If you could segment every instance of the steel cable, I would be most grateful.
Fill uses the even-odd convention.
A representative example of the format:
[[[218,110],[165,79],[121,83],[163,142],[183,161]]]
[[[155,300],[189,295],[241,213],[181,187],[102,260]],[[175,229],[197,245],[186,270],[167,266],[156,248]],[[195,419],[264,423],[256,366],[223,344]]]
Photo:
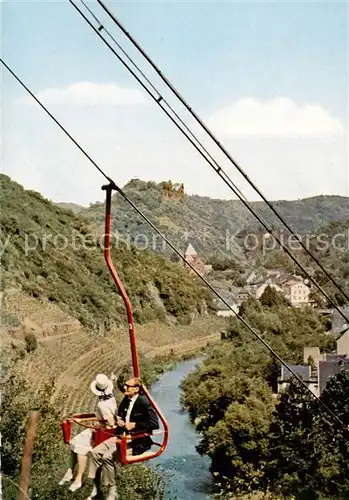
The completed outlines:
[[[213,159],[197,138],[183,122],[175,112],[174,114],[175,118],[162,105],[165,100],[157,89],[151,84],[152,89],[155,89],[157,96],[153,94],[110,44],[103,36],[102,31],[95,27],[82,11],[77,6],[73,0],[68,0],[86,22],[108,47],[148,94],[155,101],[168,117],[200,154],[209,164],[240,200],[243,204],[254,216],[266,230],[297,265],[333,307],[342,316],[345,321],[349,323],[349,319],[334,301],[308,272],[304,267],[274,233],[273,229],[262,218],[253,208],[243,195],[241,196],[239,191],[233,183],[230,178],[220,166],[217,161]],[[127,54],[127,59],[132,61],[132,64],[144,77],[143,73]],[[308,253],[319,266],[322,267],[318,260],[306,249]],[[93,13],[93,19],[98,22],[98,26],[102,26],[100,21]],[[191,137],[182,129],[181,124],[190,132]],[[341,289],[334,280],[330,278],[337,288],[343,293]],[[180,124],[175,119],[179,118]],[[89,14],[92,11],[88,8]],[[124,49],[120,50],[125,54]],[[84,5],[83,0],[79,0]],[[168,107],[172,112],[172,107]],[[116,42],[118,47],[121,46]],[[146,81],[150,81],[145,77]],[[102,29],[106,32],[105,28]]]
[[[124,192],[98,165],[88,154],[85,150],[53,115],[5,62],[1,57],[0,61],[16,80],[26,91],[40,106],[72,142],[77,146],[80,151],[92,164],[108,181],[111,185],[145,221],[192,270],[203,282],[235,315],[243,324],[269,351],[294,377],[306,390],[307,392],[311,394],[332,418],[347,432],[347,427],[327,405],[316,395],[315,395],[307,385],[297,374],[272,348],[257,332],[254,328],[250,326],[244,318],[233,309],[230,305],[219,293],[195,268],[176,248],[167,238],[143,213],[128,197]]]
[[[254,190],[266,204],[285,227],[296,239],[301,246],[312,258],[332,283],[349,302],[349,295],[344,291],[342,289],[328,272],[317,259],[316,259],[298,236],[276,210],[272,204],[255,184],[247,175],[243,169],[220,142],[197,114],[184,99],[182,95],[177,90],[169,80],[165,76],[140,45],[125,28],[115,16],[106,6],[102,0],[96,0],[98,2],[113,21],[143,56],[156,72],[171,91],[179,100],[224,154]]]

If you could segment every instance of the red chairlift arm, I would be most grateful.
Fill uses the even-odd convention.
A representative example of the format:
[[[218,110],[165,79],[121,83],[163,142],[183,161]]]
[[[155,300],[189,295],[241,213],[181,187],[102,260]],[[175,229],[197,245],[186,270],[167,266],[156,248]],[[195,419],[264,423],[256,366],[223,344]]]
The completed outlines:
[[[90,413],[84,413],[74,414],[69,417],[65,417],[65,419],[81,419],[92,420],[96,418],[96,413],[88,412]]]
[[[110,244],[111,236],[110,232],[111,228],[111,204],[112,192],[115,188],[112,183],[101,188],[106,191],[105,221],[104,248],[104,255],[106,263],[116,285],[121,295],[125,305],[127,313],[132,360],[134,376],[139,378],[140,374],[138,356],[136,348],[136,344],[134,322],[131,304],[126,291],[121,281],[111,260],[110,251]]]

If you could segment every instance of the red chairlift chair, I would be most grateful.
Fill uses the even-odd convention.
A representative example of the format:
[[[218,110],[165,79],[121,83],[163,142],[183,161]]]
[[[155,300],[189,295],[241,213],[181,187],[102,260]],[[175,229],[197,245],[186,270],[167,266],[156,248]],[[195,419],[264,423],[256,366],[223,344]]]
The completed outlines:
[[[98,419],[94,413],[87,413],[75,414],[68,418],[64,419],[61,425],[63,433],[63,438],[65,443],[69,444],[72,437],[72,428],[74,423],[80,426],[93,429],[93,445],[95,446],[115,435],[118,448],[117,458],[118,462],[124,465],[128,464],[141,462],[155,458],[162,454],[167,447],[169,435],[169,429],[165,418],[150,394],[146,387],[143,384],[141,387],[142,393],[148,400],[156,413],[162,425],[163,429],[151,433],[144,432],[128,434],[125,433],[121,436],[116,436],[116,429],[108,429],[98,425],[98,422],[102,422],[102,419]],[[112,190],[119,190],[112,181],[110,184],[102,187],[106,192],[105,223],[104,246],[104,255],[107,266],[122,297],[126,308],[129,328],[129,333],[133,371],[133,376],[139,378],[140,373],[136,342],[134,323],[131,304],[125,289],[122,284],[111,260],[110,251],[111,208]],[[158,442],[153,441],[153,444],[159,448],[155,451],[147,451],[140,455],[133,456],[128,453],[131,441],[140,438],[147,436],[153,437],[162,435],[162,440]]]

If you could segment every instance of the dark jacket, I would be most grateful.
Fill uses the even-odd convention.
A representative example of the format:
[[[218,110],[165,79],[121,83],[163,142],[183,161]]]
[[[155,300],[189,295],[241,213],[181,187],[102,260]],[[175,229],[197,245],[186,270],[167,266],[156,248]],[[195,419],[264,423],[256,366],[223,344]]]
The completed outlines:
[[[139,395],[134,404],[130,416],[130,421],[135,423],[135,429],[130,432],[131,435],[136,433],[145,432],[152,433],[152,431],[159,428],[159,421],[156,413],[152,406],[146,397],[142,395]],[[132,451],[133,455],[138,455],[150,449],[152,444],[152,439],[148,436],[132,440]],[[129,404],[129,397],[124,397],[119,406],[118,415],[125,421],[127,411]]]

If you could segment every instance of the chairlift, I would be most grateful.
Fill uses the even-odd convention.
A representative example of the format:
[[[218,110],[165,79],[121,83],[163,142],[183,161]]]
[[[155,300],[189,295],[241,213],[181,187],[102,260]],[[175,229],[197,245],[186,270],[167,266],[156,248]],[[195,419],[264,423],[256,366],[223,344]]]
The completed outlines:
[[[64,419],[61,425],[63,433],[63,439],[66,444],[71,443],[73,424],[76,424],[81,427],[92,429],[92,438],[94,447],[103,442],[111,437],[115,436],[118,452],[116,455],[116,459],[120,464],[124,465],[141,462],[156,458],[164,452],[168,444],[169,432],[169,428],[166,420],[161,411],[151,396],[147,388],[142,383],[141,388],[141,392],[148,400],[158,417],[162,425],[162,429],[153,431],[151,433],[141,432],[129,434],[125,432],[120,436],[116,434],[118,427],[110,429],[106,428],[101,425],[103,420],[96,417],[95,413],[85,413],[75,414]],[[129,298],[112,262],[110,254],[111,226],[111,209],[112,191],[118,189],[113,182],[102,187],[106,192],[105,222],[104,245],[104,255],[107,266],[122,297],[126,308],[128,321],[131,353],[134,377],[140,378],[140,373],[132,308]],[[132,441],[149,435],[152,439],[152,443],[159,449],[153,451],[149,450],[139,455],[133,456],[130,452],[130,446]],[[153,440],[153,436],[160,436],[159,443]]]

